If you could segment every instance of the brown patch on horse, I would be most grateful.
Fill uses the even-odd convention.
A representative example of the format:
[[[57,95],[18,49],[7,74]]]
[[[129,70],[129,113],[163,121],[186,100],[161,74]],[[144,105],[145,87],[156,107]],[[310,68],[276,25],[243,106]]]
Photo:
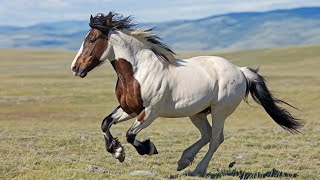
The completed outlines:
[[[144,110],[138,115],[137,120],[143,123],[144,122],[145,114],[145,110]]]
[[[121,107],[125,112],[129,114],[134,113],[138,115],[138,120],[143,122],[145,113],[144,112],[143,101],[141,95],[140,83],[135,79],[132,64],[126,60],[122,58],[119,58],[119,59],[111,61],[111,63],[117,73],[118,78],[115,91],[116,95]]]

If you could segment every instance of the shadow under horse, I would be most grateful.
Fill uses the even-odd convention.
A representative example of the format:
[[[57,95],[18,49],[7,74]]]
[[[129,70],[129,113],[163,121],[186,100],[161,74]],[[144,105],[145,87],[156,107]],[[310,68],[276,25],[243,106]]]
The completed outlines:
[[[234,170],[228,169],[223,170],[216,172],[218,173],[210,173],[212,172],[207,173],[207,177],[212,179],[216,179],[221,178],[225,176],[239,177],[241,179],[260,179],[274,177],[279,178],[281,177],[294,178],[298,177],[298,174],[294,173],[289,173],[280,171],[274,168],[273,169],[264,173],[258,172],[249,172],[240,170],[232,169]]]

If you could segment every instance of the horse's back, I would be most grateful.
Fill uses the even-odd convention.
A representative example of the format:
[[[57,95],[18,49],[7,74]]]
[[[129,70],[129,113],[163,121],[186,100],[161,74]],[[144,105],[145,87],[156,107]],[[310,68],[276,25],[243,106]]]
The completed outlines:
[[[186,65],[186,69],[189,69],[190,72],[197,72],[202,74],[203,73],[207,75],[210,80],[211,78],[211,82],[218,82],[219,84],[220,85],[232,83],[234,84],[234,81],[241,81],[245,80],[242,72],[239,67],[236,66],[229,61],[221,57],[215,56],[197,56],[199,57],[194,57],[189,59],[179,60],[178,59],[178,64]],[[184,62],[185,63],[180,63],[180,62]]]
[[[219,87],[219,92],[218,96],[216,100],[218,101],[223,97],[230,94],[241,91],[242,93],[243,89],[246,89],[246,80],[242,72],[239,67],[236,66],[229,61],[221,57],[215,56],[200,56],[198,57],[191,58],[186,61],[191,61],[195,63],[197,63],[204,68],[207,73],[211,75],[213,71],[215,75],[216,76],[210,76],[210,77],[215,79],[213,81],[218,83],[214,85]]]

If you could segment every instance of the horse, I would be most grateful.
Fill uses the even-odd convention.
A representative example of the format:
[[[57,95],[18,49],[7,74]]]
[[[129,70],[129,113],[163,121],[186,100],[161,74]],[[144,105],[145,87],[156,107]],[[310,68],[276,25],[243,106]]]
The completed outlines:
[[[125,159],[125,151],[118,139],[113,137],[110,131],[111,125],[135,118],[134,122],[126,133],[127,142],[133,145],[140,155],[150,155],[159,154],[155,145],[151,140],[140,141],[136,139],[137,133],[146,128],[158,117],[172,118],[189,117],[191,121],[200,132],[201,138],[184,150],[178,163],[177,171],[183,170],[190,165],[201,148],[210,142],[207,152],[191,174],[205,177],[209,162],[219,146],[224,140],[224,126],[226,118],[233,113],[242,100],[247,100],[250,93],[254,101],[261,105],[274,121],[283,128],[295,134],[305,123],[289,113],[281,104],[293,106],[273,96],[266,85],[264,77],[258,74],[258,70],[248,67],[237,67],[222,57],[212,56],[202,56],[185,59],[177,59],[174,52],[155,34],[153,29],[135,29],[131,16],[126,17],[113,12],[106,14],[99,13],[94,18],[91,14],[89,26],[91,27],[71,65],[74,75],[83,78],[93,69],[108,61],[112,64],[117,76],[115,92],[119,104],[108,116],[103,119],[101,126],[104,136],[106,150],[122,163]],[[206,117],[211,113],[212,125],[210,125]]]

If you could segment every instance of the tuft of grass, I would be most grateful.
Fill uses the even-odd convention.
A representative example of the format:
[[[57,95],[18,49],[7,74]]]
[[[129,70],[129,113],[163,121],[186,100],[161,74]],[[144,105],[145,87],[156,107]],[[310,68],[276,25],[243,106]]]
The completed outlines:
[[[154,156],[140,156],[131,145],[127,144],[125,138],[125,133],[133,121],[129,121],[114,125],[111,130],[113,135],[122,142],[126,151],[126,158],[124,163],[120,163],[105,151],[103,138],[100,128],[101,120],[118,105],[114,92],[116,76],[111,67],[105,65],[90,73],[87,78],[81,79],[73,76],[70,71],[70,64],[76,53],[64,51],[34,50],[22,50],[0,49],[0,179],[139,179],[169,179],[173,178],[190,179],[199,179],[188,175],[188,171],[194,169],[196,165],[206,153],[207,147],[203,148],[197,156],[194,163],[184,171],[179,172],[175,170],[182,151],[199,138],[199,133],[187,118],[175,119],[158,118],[154,123],[139,134],[138,139],[143,140],[149,138],[156,144],[159,154]],[[283,130],[270,119],[263,109],[250,100],[250,107],[245,103],[241,104],[233,115],[228,118],[225,127],[225,141],[214,155],[208,170],[207,178],[236,179],[281,177],[286,178],[311,179],[320,179],[320,147],[320,123],[319,119],[320,89],[320,46],[311,46],[309,47],[296,47],[277,49],[268,49],[216,54],[209,52],[189,52],[179,53],[179,57],[189,57],[199,55],[218,55],[228,59],[238,66],[260,67],[260,72],[269,81],[268,85],[277,97],[281,98],[298,107],[302,111],[290,110],[299,117],[308,121],[300,134],[293,135]],[[141,170],[153,172],[154,176],[144,175],[130,175],[130,172]],[[105,170],[100,172],[86,170],[90,165],[99,167]],[[231,162],[235,162],[232,168],[227,167]]]

